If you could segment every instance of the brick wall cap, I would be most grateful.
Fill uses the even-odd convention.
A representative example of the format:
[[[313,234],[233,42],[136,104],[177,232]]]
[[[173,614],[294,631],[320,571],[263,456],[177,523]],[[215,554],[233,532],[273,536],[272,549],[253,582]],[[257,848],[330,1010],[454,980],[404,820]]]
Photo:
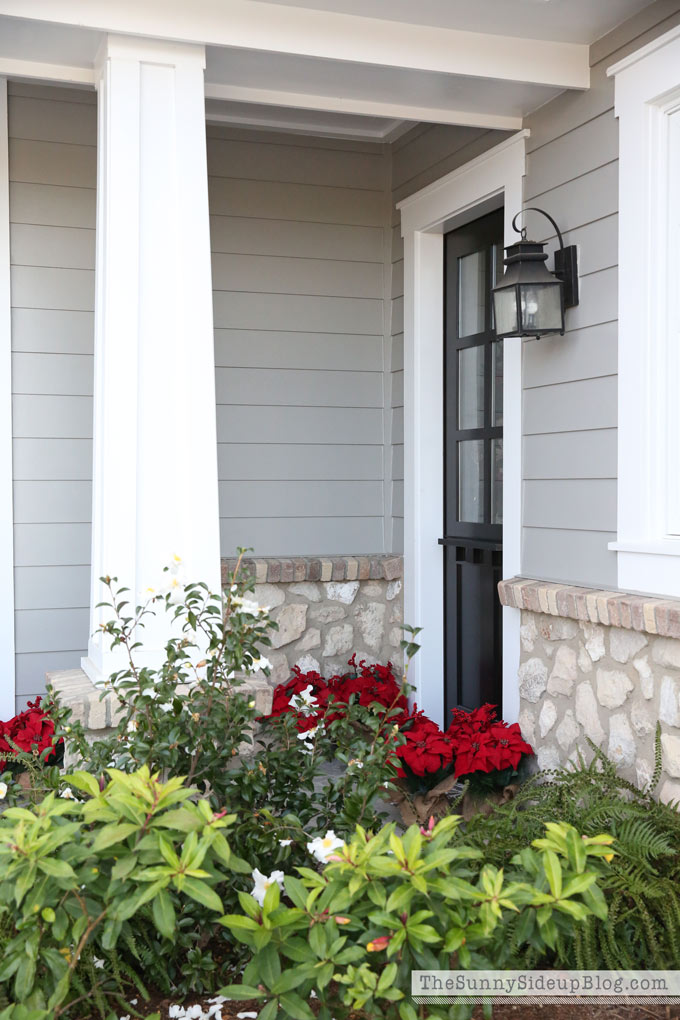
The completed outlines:
[[[394,580],[403,576],[403,556],[391,554],[352,554],[340,556],[306,557],[268,557],[246,558],[242,559],[242,567],[254,576],[258,583],[284,583],[304,581],[337,581],[361,579]],[[222,558],[222,582],[226,583],[227,576],[235,569],[237,557]]]
[[[499,582],[498,589],[501,604],[508,607],[543,613],[590,623],[595,623],[640,631],[665,637],[680,639],[680,599],[657,598],[636,594],[542,581],[524,577],[514,577]]]

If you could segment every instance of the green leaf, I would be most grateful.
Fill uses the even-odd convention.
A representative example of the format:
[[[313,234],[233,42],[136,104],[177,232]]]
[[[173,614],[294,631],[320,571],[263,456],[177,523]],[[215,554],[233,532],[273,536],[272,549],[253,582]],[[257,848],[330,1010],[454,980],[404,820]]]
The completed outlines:
[[[64,782],[80,791],[88,794],[92,797],[97,797],[100,793],[100,789],[99,784],[93,775],[84,771],[77,771],[62,777]]]
[[[278,980],[281,974],[281,966],[278,954],[273,946],[269,945],[259,952],[256,958],[257,967],[264,983],[271,990]]]
[[[296,1020],[314,1020],[314,1015],[310,1008],[304,1000],[294,992],[283,993],[279,998],[280,1004],[289,1016]],[[262,1014],[259,1015],[261,1020]]]
[[[597,881],[597,874],[590,872],[580,874],[569,880],[567,882],[562,891],[562,897],[565,898],[585,892],[588,889]]]
[[[195,878],[187,877],[185,879],[182,891],[189,895],[192,899],[213,910],[221,913],[224,909],[220,898],[214,890],[204,882]]]
[[[278,1012],[279,1005],[278,1000],[275,998],[268,1001],[259,1014],[258,1020],[274,1020]]]
[[[93,851],[97,853],[118,843],[122,842],[139,829],[139,825],[132,823],[109,824],[103,827],[97,835],[92,846]]]
[[[62,879],[76,879],[76,875],[71,866],[65,861],[60,859],[46,858],[38,859],[38,868],[51,877]]]
[[[558,900],[562,893],[562,872],[559,859],[553,850],[545,850],[542,854],[543,867],[545,872],[552,895]]]
[[[272,987],[272,991],[278,995],[289,991],[300,985],[304,981],[308,978],[308,969],[303,970],[289,969],[284,971]]]
[[[218,994],[231,999],[240,1000],[245,1000],[263,998],[266,993],[253,986],[243,984],[239,985],[228,985],[220,989]]]
[[[171,897],[167,889],[161,889],[155,898],[152,905],[152,913],[154,922],[158,931],[168,939],[173,940],[175,935],[176,916]]]

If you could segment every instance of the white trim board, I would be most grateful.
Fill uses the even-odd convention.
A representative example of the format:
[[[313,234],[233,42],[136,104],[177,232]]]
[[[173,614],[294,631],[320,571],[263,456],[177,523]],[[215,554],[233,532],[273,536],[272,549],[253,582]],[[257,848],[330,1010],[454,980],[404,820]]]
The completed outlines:
[[[0,378],[5,396],[0,395],[0,527],[0,589],[3,593],[3,606],[0,618],[0,718],[5,721],[15,715],[15,652],[14,619],[13,539],[12,407],[10,249],[9,226],[8,108],[7,95],[7,80],[3,76],[0,80]]]
[[[473,160],[399,203],[404,241],[404,320],[405,564],[405,619],[408,624],[423,626],[422,647],[413,664],[411,676],[419,706],[436,721],[443,723],[443,686],[444,644],[442,547],[437,544],[442,530],[444,433],[443,428],[443,233],[471,218],[504,204],[506,243],[512,236],[512,218],[522,207],[526,140],[530,133],[526,128]],[[504,433],[503,568],[505,577],[520,573],[521,537],[521,340],[504,341]],[[516,722],[519,710],[517,671],[519,664],[519,610],[503,608],[503,717]]]
[[[680,594],[680,483],[677,464],[680,457],[680,409],[677,401],[680,384],[680,298],[677,285],[677,269],[680,247],[677,227],[680,215],[680,28],[673,29],[611,67],[607,73],[615,78],[615,108],[619,123],[619,236],[618,471],[617,540],[608,546],[616,552],[619,589],[678,598]]]

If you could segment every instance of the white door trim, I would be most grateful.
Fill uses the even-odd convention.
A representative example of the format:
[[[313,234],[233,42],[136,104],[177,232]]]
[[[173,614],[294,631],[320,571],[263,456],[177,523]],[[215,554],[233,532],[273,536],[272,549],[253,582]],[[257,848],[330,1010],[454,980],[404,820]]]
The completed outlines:
[[[424,627],[421,650],[414,661],[410,678],[415,685],[417,704],[432,718],[442,724],[444,647],[442,547],[438,545],[443,518],[443,233],[503,203],[505,211],[505,239],[508,244],[513,233],[510,221],[522,205],[526,139],[530,133],[525,128],[475,159],[399,203],[404,247],[405,506],[405,622]],[[504,427],[503,570],[506,578],[520,573],[521,541],[521,340],[509,340],[504,347]],[[503,682],[504,718],[516,722],[519,709],[517,670],[519,663],[519,610],[503,608]]]
[[[0,81],[0,378],[4,395],[0,394],[0,526],[0,590],[3,594],[4,608],[0,617],[0,677],[4,678],[0,686],[0,719],[7,720],[15,714],[15,682],[14,589],[12,437],[11,309],[9,215],[8,116],[7,79],[3,77]]]

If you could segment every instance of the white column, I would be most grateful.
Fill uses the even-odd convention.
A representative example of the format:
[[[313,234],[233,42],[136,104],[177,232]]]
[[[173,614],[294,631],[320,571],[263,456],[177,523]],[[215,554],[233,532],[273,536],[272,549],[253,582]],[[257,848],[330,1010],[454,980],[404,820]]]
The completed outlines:
[[[7,720],[15,714],[15,685],[14,594],[12,433],[11,314],[10,275],[8,128],[7,79],[0,77],[0,597],[3,609],[0,618],[0,707],[0,720]]]
[[[133,605],[139,592],[162,584],[162,569],[175,553],[183,558],[187,580],[204,580],[217,591],[220,575],[212,300],[204,104],[204,47],[111,35],[104,42],[96,65],[99,97],[95,357],[91,639],[83,668],[95,682],[120,667],[121,659],[95,631],[108,612],[94,607],[104,596],[98,577],[109,574],[128,586]],[[155,664],[171,630],[166,619],[143,632],[144,650],[139,663]]]

